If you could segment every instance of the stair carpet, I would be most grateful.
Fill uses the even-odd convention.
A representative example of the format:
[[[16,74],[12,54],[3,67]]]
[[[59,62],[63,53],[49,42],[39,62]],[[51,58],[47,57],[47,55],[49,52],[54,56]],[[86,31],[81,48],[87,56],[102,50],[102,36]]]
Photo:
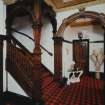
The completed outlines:
[[[88,76],[83,76],[81,79],[80,83],[70,84],[70,86],[64,85],[66,86],[61,86],[58,82],[54,81],[53,78],[52,74],[49,72],[44,68],[42,68],[41,71],[41,82],[42,86],[41,89],[43,94],[42,96],[45,103],[44,105],[104,105],[104,98],[103,91],[104,81],[102,80],[98,80]],[[30,104],[14,104],[10,103],[12,104],[4,104],[7,105],[32,105]]]

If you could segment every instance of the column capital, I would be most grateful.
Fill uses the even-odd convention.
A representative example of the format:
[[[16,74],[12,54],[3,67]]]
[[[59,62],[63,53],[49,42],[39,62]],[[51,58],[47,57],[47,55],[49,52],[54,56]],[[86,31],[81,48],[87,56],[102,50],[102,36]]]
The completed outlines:
[[[32,28],[35,29],[39,29],[37,30],[41,29],[42,25],[41,21],[40,20],[37,20],[33,21],[33,23]]]
[[[62,37],[58,37],[56,36],[52,38],[54,41],[63,41],[65,39]]]

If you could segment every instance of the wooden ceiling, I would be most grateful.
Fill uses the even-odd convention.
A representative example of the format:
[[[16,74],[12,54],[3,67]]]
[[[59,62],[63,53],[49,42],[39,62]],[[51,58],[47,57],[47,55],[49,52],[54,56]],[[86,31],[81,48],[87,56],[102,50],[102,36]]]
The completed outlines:
[[[86,7],[87,3],[89,6],[89,3],[102,3],[104,1],[105,3],[105,0],[45,0],[48,4],[52,5],[56,12],[57,11],[61,11],[66,9],[70,7],[74,7],[79,5],[79,9],[81,6],[81,5],[85,4]]]

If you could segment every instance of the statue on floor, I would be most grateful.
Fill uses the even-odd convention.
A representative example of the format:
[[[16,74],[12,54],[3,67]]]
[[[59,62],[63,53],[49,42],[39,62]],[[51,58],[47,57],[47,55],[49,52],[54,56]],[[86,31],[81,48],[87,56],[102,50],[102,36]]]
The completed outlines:
[[[83,73],[83,70],[79,70],[79,68],[77,68],[75,63],[74,62],[71,66],[70,70],[67,72],[69,72],[69,76],[67,81],[67,85],[70,85],[70,83],[76,83],[80,82],[80,78]]]
[[[102,63],[103,65],[104,59],[104,53],[101,47],[99,50],[93,50],[92,55],[90,56],[94,64],[96,72],[96,78],[99,79],[100,77],[100,72],[99,74]]]

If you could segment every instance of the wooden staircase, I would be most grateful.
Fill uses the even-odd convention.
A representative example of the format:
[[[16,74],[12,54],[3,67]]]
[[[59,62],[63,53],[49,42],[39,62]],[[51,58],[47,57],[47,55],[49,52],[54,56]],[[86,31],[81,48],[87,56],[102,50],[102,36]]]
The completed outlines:
[[[53,33],[56,33],[57,27],[56,14],[53,10],[51,6],[47,5],[43,0],[35,0],[32,2],[28,3],[26,0],[24,1],[17,1],[16,4],[15,4],[8,6],[7,7],[7,17],[6,21],[7,35],[9,38],[7,42],[7,52],[6,65],[6,69],[14,78],[27,94],[36,102],[42,100],[42,82],[41,77],[43,77],[43,71],[42,73],[43,67],[41,63],[41,51],[40,47],[42,48],[44,47],[40,46],[41,33],[42,25],[42,20],[43,16],[49,18],[47,19],[51,22],[53,29]],[[21,17],[26,15],[28,15],[30,19],[31,21],[32,19],[32,26],[34,39],[30,38],[29,36],[21,32],[19,32],[15,30],[13,30],[13,23],[15,27],[14,21],[16,17]],[[33,39],[31,40],[34,41],[35,47],[33,53],[31,53],[19,42],[12,36],[13,32],[18,32],[18,33],[28,37],[29,39]],[[48,51],[45,49],[44,49],[44,50]],[[31,3],[31,5],[29,4]]]
[[[19,41],[17,40],[13,37],[10,37],[12,38],[8,40],[7,43],[7,52],[6,65],[6,69],[12,76],[23,89],[34,101],[33,96],[34,98],[33,94],[34,95],[33,93],[35,88],[36,85],[37,87],[37,84],[40,84],[40,89],[35,91],[43,91],[41,90],[46,86],[42,85],[44,84],[43,82],[43,78],[50,75],[53,81],[53,76],[47,69],[47,68],[43,66],[45,65],[40,64],[42,65],[39,65],[40,74],[39,76],[40,80],[35,83],[33,80],[33,70],[35,74],[36,73],[35,75],[37,75],[37,71],[35,70],[35,66],[36,66],[38,65],[34,65],[33,62],[33,54],[32,54],[25,48],[24,47],[21,43],[17,42]],[[48,72],[47,73],[44,71],[48,71]],[[42,92],[40,93],[44,94]]]

